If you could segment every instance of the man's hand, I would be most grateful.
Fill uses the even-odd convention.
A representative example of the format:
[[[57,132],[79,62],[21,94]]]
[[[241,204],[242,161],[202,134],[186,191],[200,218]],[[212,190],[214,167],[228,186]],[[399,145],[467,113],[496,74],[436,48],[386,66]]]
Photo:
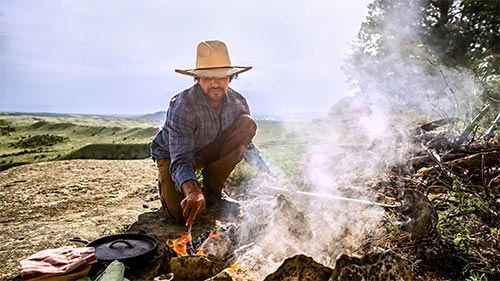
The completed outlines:
[[[186,197],[182,200],[180,204],[183,211],[183,216],[186,222],[187,227],[191,226],[194,221],[199,214],[205,211],[205,199],[203,194],[200,188],[196,182],[191,180],[183,183],[182,186],[182,190]]]

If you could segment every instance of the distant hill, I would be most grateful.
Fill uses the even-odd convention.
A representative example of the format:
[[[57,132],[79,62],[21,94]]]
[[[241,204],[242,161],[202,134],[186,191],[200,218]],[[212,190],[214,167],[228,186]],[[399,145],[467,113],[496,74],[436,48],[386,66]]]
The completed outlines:
[[[266,114],[254,114],[253,117],[257,120],[262,120],[283,121],[303,121],[310,120],[318,118],[326,117],[326,114],[322,113],[307,112],[303,113],[298,112],[294,113],[272,114],[274,115]],[[133,116],[135,118],[154,121],[156,123],[162,126],[166,118],[166,111],[158,111],[158,112],[141,115]]]
[[[151,121],[157,125],[157,127],[162,126],[166,118],[166,111],[158,111],[153,113],[139,114],[95,114],[63,113],[37,112],[0,112],[0,116],[26,116],[26,115],[42,117],[59,117],[66,118],[64,117],[83,118],[88,117],[110,119],[120,119],[124,118],[129,119],[134,119]],[[326,117],[326,114],[314,112],[288,112],[290,113],[267,114],[253,114],[253,117],[257,120],[289,121],[306,121]]]
[[[166,118],[166,111],[157,111],[159,112],[145,114],[143,115],[138,116],[137,118],[143,119],[150,120],[154,121],[159,124],[163,124]]]

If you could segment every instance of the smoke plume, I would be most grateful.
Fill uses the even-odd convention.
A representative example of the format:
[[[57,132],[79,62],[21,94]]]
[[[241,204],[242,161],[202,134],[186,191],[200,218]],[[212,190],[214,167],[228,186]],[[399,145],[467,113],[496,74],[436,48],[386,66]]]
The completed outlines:
[[[249,274],[260,280],[275,270],[287,258],[297,254],[304,254],[333,269],[337,257],[342,254],[353,254],[371,234],[383,229],[384,210],[380,207],[329,198],[321,198],[321,194],[376,201],[379,196],[367,187],[372,182],[384,179],[392,166],[405,163],[417,149],[411,140],[412,133],[418,124],[451,117],[463,120],[469,118],[474,108],[478,87],[472,75],[462,70],[450,69],[440,66],[424,56],[410,56],[402,46],[415,39],[411,30],[398,30],[398,19],[394,26],[387,24],[387,32],[401,35],[391,41],[388,54],[380,62],[366,61],[366,64],[376,64],[373,76],[358,77],[363,85],[361,91],[345,98],[332,108],[327,118],[313,120],[293,129],[293,135],[299,135],[306,145],[306,156],[298,163],[303,172],[294,177],[277,174],[269,177],[260,176],[253,184],[253,193],[246,205],[246,219],[241,228],[241,240],[246,249],[235,262],[247,269]],[[415,15],[408,15],[408,11],[398,11],[399,20],[411,20]],[[312,192],[320,196],[308,196],[294,191]],[[351,77],[357,77],[358,73],[350,73]]]

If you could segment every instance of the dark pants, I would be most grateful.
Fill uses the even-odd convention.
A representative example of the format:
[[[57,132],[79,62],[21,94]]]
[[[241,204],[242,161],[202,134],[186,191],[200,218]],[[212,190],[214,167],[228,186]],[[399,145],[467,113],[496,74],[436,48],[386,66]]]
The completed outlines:
[[[248,146],[251,142],[256,133],[256,122],[251,116],[246,114],[240,116],[233,124],[219,139],[209,144],[201,150],[199,158],[193,168],[196,170],[202,170],[204,190],[204,192],[214,192],[219,193],[226,187],[226,181],[238,162],[242,160]],[[184,195],[176,190],[175,185],[170,173],[170,159],[166,158],[157,159],[157,165],[159,172],[159,179],[158,179],[160,195],[160,199],[164,210],[174,221],[181,223],[184,221],[180,204],[184,197]]]

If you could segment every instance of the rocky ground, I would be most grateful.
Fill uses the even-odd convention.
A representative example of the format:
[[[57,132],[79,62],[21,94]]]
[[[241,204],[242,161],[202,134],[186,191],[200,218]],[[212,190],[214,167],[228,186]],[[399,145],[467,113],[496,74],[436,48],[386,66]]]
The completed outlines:
[[[0,172],[0,221],[2,225],[0,232],[0,259],[3,265],[0,269],[0,280],[9,280],[19,274],[19,261],[41,250],[75,244],[68,240],[73,237],[80,237],[91,241],[103,236],[122,233],[130,229],[142,230],[157,236],[161,244],[167,239],[174,239],[185,229],[170,224],[159,209],[160,205],[157,195],[155,163],[149,160],[76,160],[39,163],[16,167]]]
[[[2,225],[0,232],[0,258],[4,266],[0,267],[0,280],[20,280],[20,261],[39,251],[66,246],[85,246],[68,240],[77,237],[90,241],[116,234],[135,233],[145,233],[158,239],[158,252],[154,259],[139,269],[135,268],[127,272],[127,277],[132,280],[150,280],[168,270],[168,262],[175,254],[167,245],[167,241],[173,241],[188,231],[185,226],[173,224],[162,211],[157,190],[157,172],[155,164],[151,159],[143,160],[67,160],[29,164],[15,167],[0,172],[0,221]],[[227,225],[233,225],[234,220],[217,216],[209,211],[198,218],[192,230],[192,235],[196,245],[200,246],[204,236],[209,231]]]

